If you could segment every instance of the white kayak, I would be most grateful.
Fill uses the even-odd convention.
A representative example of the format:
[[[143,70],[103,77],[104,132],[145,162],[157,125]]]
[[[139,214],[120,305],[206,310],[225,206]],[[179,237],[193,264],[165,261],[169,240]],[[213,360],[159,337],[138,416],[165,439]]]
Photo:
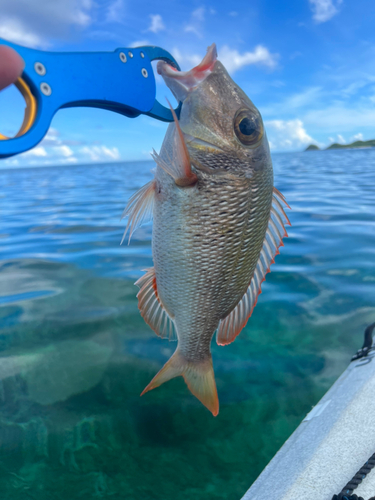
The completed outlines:
[[[352,361],[346,370],[314,408],[310,412],[264,470],[241,500],[332,500],[333,495],[338,495],[375,452],[375,340],[364,357]],[[367,500],[375,496],[375,468],[372,468],[352,493]]]

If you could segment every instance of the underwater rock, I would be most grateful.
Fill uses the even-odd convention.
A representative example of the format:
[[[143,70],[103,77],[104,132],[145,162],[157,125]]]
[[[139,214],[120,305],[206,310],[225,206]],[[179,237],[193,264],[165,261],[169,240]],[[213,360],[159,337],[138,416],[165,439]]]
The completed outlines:
[[[43,356],[41,353],[28,353],[28,354],[8,356],[0,357],[0,381],[4,380],[10,377],[13,377],[17,375],[22,372],[27,372],[28,369],[38,364],[41,360]],[[3,400],[2,391],[0,391],[0,399]]]
[[[4,420],[0,420],[0,447],[2,451],[2,455],[8,457],[6,464],[10,467],[15,464],[31,463],[48,458],[48,431],[46,425],[40,417],[36,417],[24,423],[15,423]]]
[[[44,351],[40,360],[22,374],[26,382],[30,399],[42,405],[50,405],[67,399],[71,396],[79,394],[87,391],[99,383],[107,366],[112,351],[112,347],[89,340],[87,341],[67,341],[59,343]]]

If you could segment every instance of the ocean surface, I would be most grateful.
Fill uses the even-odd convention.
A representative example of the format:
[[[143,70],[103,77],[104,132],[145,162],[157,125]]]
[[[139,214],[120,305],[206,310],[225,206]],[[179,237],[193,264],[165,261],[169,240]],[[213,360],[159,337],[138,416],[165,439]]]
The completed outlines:
[[[125,224],[119,220],[129,196],[151,178],[152,162],[63,167],[0,170],[0,493],[3,500],[74,500],[95,498],[173,500],[239,500],[276,452],[349,363],[351,357],[362,345],[364,328],[375,319],[375,150],[330,151],[273,155],[276,187],[285,195],[293,210],[288,212],[292,224],[285,245],[272,268],[250,321],[235,342],[225,347],[211,346],[221,409],[216,419],[189,393],[181,376],[140,398],[143,389],[173,352],[176,344],[158,338],[144,322],[137,309],[135,280],[152,264],[151,249],[152,226],[148,223],[136,232],[130,245],[120,243]]]

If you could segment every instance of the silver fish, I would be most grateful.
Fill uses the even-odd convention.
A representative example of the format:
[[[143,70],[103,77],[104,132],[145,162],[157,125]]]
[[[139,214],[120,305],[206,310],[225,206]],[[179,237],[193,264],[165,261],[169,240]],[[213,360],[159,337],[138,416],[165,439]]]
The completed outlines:
[[[158,70],[178,101],[182,102],[180,119],[169,125],[160,153],[152,153],[157,166],[155,178],[131,198],[123,214],[129,216],[126,232],[132,233],[148,215],[154,216],[152,246],[154,265],[135,283],[141,288],[137,296],[142,317],[160,337],[177,338],[178,342],[175,353],[144,390],[142,394],[181,374],[191,392],[216,416],[219,410],[210,346],[213,335],[217,330],[217,344],[224,345],[231,343],[246,324],[256,304],[261,286],[286,233],[283,221],[290,223],[284,212],[285,199],[273,185],[273,171],[268,143],[260,113],[249,98],[233,81],[222,64],[217,60],[216,45],[212,44],[200,65],[187,72],[179,72],[165,62],[158,62]]]

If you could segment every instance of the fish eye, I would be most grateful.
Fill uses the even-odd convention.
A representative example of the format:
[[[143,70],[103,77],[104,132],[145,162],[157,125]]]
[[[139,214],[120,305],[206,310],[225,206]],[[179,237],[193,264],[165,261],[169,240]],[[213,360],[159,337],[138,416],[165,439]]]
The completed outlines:
[[[239,109],[234,118],[234,130],[236,135],[240,142],[246,146],[250,146],[255,144],[259,142],[263,135],[263,126],[262,122],[261,117],[248,109]]]

